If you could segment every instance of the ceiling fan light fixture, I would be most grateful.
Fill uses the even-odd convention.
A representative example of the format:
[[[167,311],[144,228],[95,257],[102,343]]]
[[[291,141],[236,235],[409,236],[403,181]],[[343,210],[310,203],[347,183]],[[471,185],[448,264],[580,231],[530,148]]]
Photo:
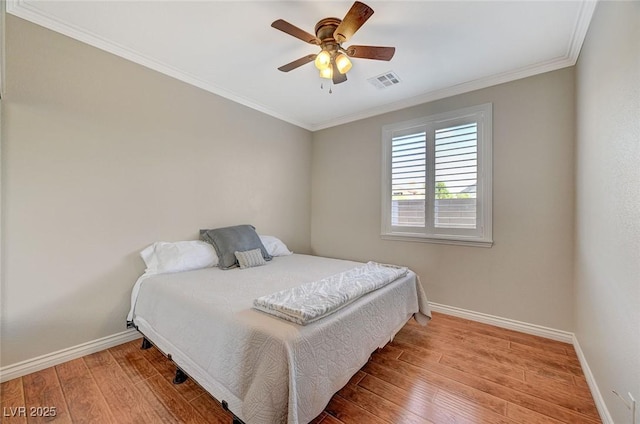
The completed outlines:
[[[329,66],[325,68],[320,70],[320,77],[323,78],[328,79],[332,79],[333,77],[333,67]]]
[[[320,47],[321,51],[316,54],[312,53],[293,61],[278,68],[281,72],[288,72],[313,61],[322,78],[331,79],[334,85],[344,83],[347,79],[347,73],[352,67],[351,58],[389,61],[394,56],[395,47],[372,46],[366,45],[352,45],[344,48],[342,44],[350,39],[374,13],[373,9],[360,1],[356,0],[343,19],[329,17],[319,20],[315,27],[315,36],[281,19],[274,21],[270,26],[307,43]]]
[[[330,68],[331,62],[331,56],[329,52],[325,50],[322,50],[316,57],[315,61],[315,65],[318,70],[322,71],[326,69]]]
[[[336,66],[338,70],[341,74],[345,74],[352,68],[352,64],[348,57],[345,54],[341,53],[336,56],[335,60]]]

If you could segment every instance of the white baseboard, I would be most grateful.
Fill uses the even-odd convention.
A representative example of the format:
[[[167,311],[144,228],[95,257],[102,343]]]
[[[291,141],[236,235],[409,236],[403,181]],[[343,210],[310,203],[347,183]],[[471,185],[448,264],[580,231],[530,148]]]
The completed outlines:
[[[615,424],[609,412],[592,372],[589,367],[585,356],[581,348],[578,340],[574,333],[573,340],[573,345],[581,365],[584,375],[593,397],[598,411],[603,424]]]
[[[492,325],[499,327],[521,332],[571,344],[574,339],[573,333],[561,330],[554,329],[538,325],[496,316],[468,310],[441,304],[430,302],[431,309],[436,312],[451,315],[470,320]]]
[[[451,306],[430,302],[430,306],[433,311],[466,319],[517,331],[524,333],[538,336],[572,344],[575,349],[584,374],[603,424],[615,424],[608,410],[596,381],[590,369],[585,356],[574,333],[555,329],[510,319],[477,312]]]
[[[119,333],[105,337],[51,353],[0,368],[0,382],[4,382],[16,378],[68,361],[137,339],[143,336],[133,328]]]
[[[479,322],[568,343],[574,346],[595,403],[603,424],[615,424],[613,421],[578,341],[574,333],[491,315],[431,302],[430,306],[433,311]],[[133,329],[119,333],[72,347],[0,368],[0,383],[16,378],[71,360],[122,344],[142,337],[140,333]]]

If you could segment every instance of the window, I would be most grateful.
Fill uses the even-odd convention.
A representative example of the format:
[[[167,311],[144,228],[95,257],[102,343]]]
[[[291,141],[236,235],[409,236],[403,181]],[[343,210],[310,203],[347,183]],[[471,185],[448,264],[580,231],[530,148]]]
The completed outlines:
[[[384,126],[383,132],[382,238],[393,239],[486,246],[492,246],[492,188],[491,184],[492,166],[492,106],[491,103],[410,121]]]

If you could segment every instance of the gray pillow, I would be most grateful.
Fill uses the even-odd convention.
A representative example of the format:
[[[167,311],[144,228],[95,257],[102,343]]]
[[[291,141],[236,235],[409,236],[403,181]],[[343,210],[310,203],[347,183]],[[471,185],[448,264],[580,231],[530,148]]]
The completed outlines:
[[[270,261],[272,257],[266,250],[252,225],[240,225],[235,226],[206,230],[200,230],[200,239],[211,244],[215,249],[219,259],[218,267],[222,269],[228,269],[236,267],[238,263],[235,254],[236,251],[246,251],[260,248],[263,257],[266,261]]]

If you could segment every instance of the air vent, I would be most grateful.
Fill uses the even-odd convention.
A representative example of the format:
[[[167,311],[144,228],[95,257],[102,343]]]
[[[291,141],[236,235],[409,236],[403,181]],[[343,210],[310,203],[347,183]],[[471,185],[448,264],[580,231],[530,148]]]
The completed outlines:
[[[389,71],[375,77],[370,78],[366,81],[368,81],[378,89],[384,89],[394,85],[398,84],[400,81],[399,77],[393,71]]]

